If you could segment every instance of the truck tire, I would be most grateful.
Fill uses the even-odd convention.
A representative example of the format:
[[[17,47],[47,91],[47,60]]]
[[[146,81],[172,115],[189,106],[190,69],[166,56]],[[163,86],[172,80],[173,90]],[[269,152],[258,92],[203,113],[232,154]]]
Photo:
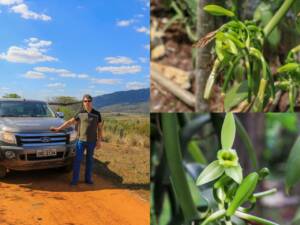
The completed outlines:
[[[3,178],[5,178],[7,174],[7,168],[3,167],[5,166],[0,166],[0,179]]]

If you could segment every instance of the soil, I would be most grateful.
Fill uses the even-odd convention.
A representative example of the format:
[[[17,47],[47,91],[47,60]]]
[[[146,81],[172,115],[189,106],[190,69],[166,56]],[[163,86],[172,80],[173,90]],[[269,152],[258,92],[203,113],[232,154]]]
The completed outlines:
[[[178,24],[174,24],[168,29],[167,29],[162,38],[162,41],[166,49],[166,54],[162,57],[154,61],[162,64],[176,67],[183,70],[190,71],[193,69],[192,51],[192,47],[193,43],[189,40],[182,26]],[[150,108],[152,112],[191,112],[194,110],[172,94],[164,90],[164,88],[158,84],[151,81],[151,99]],[[162,29],[164,25],[163,21],[171,14],[162,6],[161,1],[151,1],[151,20],[156,20],[159,25],[159,29]]]
[[[63,173],[58,169],[31,171],[11,171],[7,178],[0,180],[0,225],[50,225],[54,224],[69,225],[103,224],[108,225],[135,225],[150,224],[149,211],[149,150],[109,144],[104,142],[102,148],[95,150],[94,185],[87,185],[81,181],[78,185],[74,187],[69,185],[72,173]],[[81,168],[81,178],[83,178],[84,168],[84,163]]]

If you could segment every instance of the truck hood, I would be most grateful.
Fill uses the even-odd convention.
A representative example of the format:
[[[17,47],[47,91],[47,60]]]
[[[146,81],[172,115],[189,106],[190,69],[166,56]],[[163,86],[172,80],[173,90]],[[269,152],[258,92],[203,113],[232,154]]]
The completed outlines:
[[[10,117],[8,118],[0,118],[0,130],[11,132],[49,132],[50,127],[56,127],[61,125],[64,121],[63,119],[59,118],[46,118],[38,117],[40,118],[26,117]]]

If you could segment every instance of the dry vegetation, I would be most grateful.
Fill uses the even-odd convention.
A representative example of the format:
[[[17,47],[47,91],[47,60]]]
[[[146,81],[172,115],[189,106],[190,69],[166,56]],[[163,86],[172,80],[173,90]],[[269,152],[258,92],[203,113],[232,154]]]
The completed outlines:
[[[104,137],[103,141],[105,142],[125,145],[139,147],[143,147],[147,148],[150,146],[149,139],[149,119],[146,115],[124,114],[103,114],[104,120]]]

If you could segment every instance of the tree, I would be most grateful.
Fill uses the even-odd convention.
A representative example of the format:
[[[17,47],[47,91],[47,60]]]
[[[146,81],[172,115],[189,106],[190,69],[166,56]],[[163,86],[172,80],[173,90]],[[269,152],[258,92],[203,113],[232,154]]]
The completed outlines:
[[[64,119],[68,120],[68,119],[72,118],[79,109],[80,107],[80,101],[74,97],[68,96],[56,96],[58,97],[54,97],[49,100],[49,104],[54,106],[52,107],[55,110],[53,111],[63,112],[65,117]]]
[[[6,94],[2,97],[5,98],[20,98],[22,97],[15,93],[8,93],[10,94]]]
[[[209,110],[208,102],[203,98],[203,93],[205,88],[205,84],[209,74],[210,69],[209,67],[211,59],[211,45],[209,45],[204,48],[197,49],[196,70],[196,97],[196,107],[195,111],[202,112],[210,111]],[[211,5],[211,1],[206,0],[204,1],[198,1],[198,14],[197,33],[199,38],[203,37],[214,29],[214,18],[203,10],[204,6],[210,3]]]

